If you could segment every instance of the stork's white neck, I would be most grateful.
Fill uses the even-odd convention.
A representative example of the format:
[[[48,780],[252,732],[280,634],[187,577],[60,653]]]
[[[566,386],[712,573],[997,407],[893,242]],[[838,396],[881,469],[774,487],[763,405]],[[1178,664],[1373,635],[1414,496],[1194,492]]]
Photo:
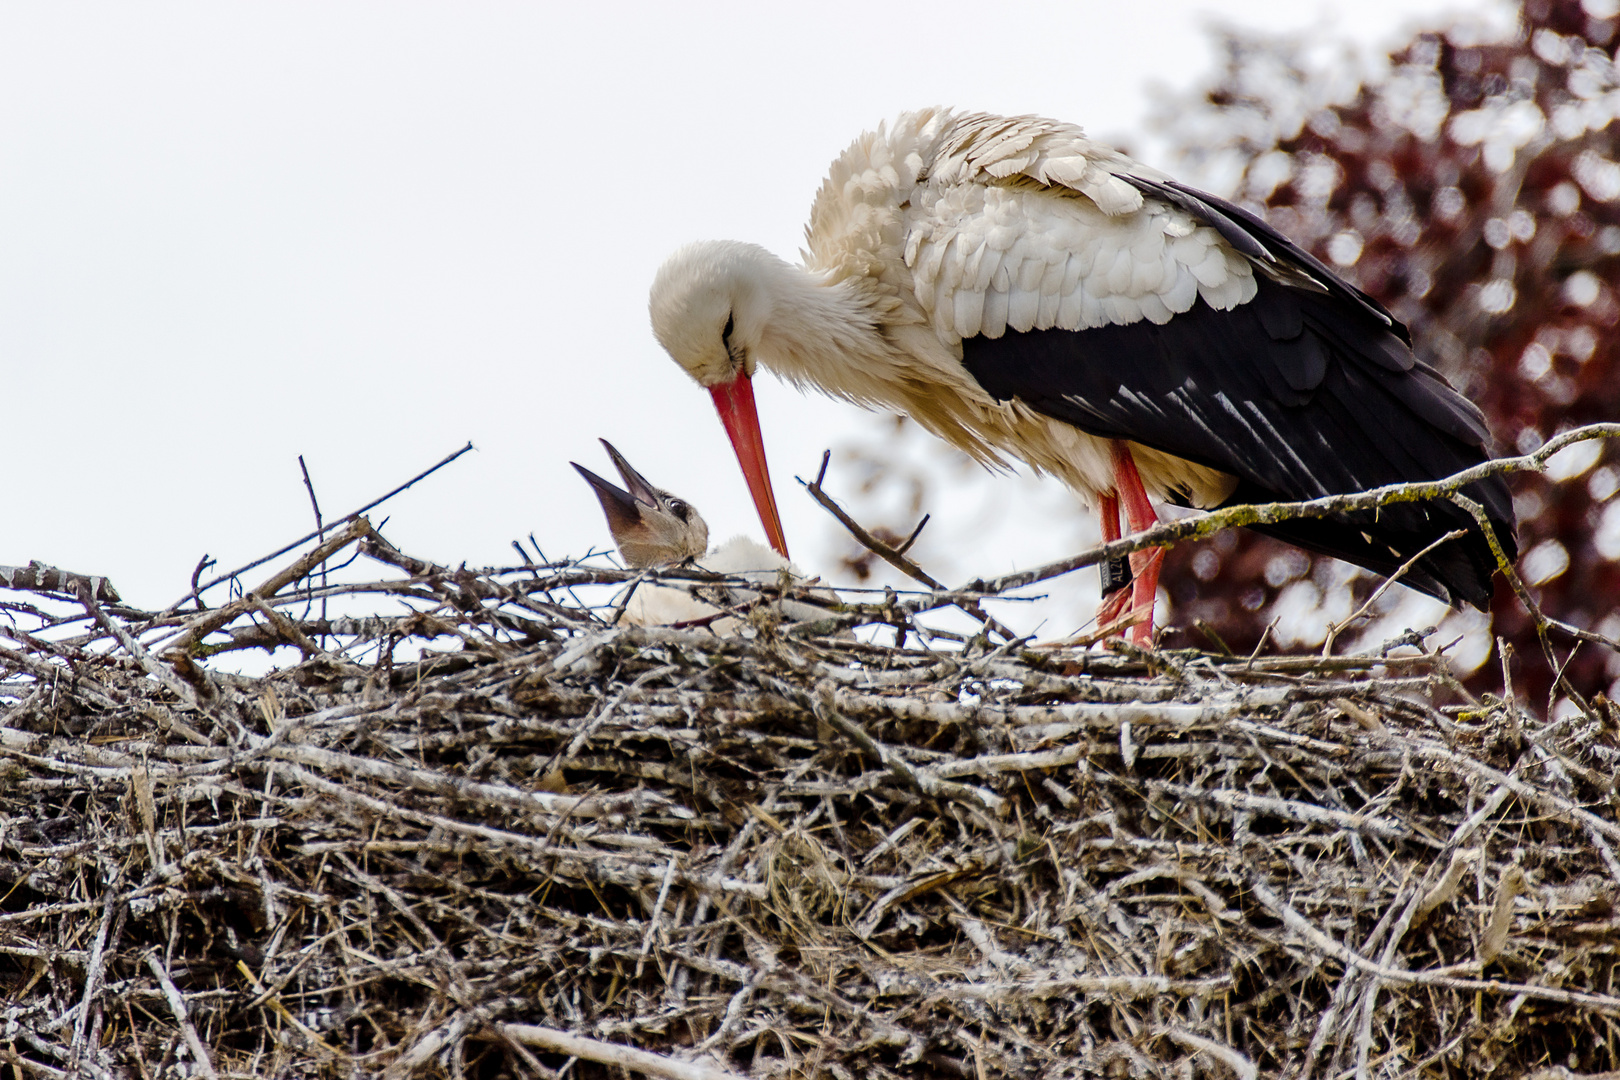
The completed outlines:
[[[757,345],[750,351],[757,361],[788,382],[867,405],[878,404],[894,407],[892,395],[881,392],[882,376],[892,368],[891,350],[877,327],[879,315],[868,298],[869,288],[862,282],[830,281],[818,274],[771,257],[769,266],[758,267],[768,308]]]

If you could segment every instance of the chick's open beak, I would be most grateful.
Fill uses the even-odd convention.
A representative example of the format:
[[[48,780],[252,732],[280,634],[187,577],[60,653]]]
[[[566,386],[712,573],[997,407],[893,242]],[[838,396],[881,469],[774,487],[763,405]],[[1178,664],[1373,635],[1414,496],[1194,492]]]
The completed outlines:
[[[636,470],[632,467],[626,458],[606,439],[599,439],[612,460],[625,483],[629,493],[635,501],[652,508],[658,504],[656,489]]]
[[[616,537],[630,532],[641,525],[641,510],[636,499],[633,495],[578,464],[570,463],[592,487],[608,521],[610,532]]]

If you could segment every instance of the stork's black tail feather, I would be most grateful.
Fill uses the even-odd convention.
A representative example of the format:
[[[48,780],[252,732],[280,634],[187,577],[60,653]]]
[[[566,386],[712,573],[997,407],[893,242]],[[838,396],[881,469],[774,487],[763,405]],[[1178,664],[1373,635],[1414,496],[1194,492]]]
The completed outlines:
[[[1253,530],[1313,552],[1339,558],[1388,577],[1440,536],[1462,527],[1467,535],[1444,543],[1422,558],[1401,577],[1402,583],[1452,604],[1463,602],[1487,611],[1493,591],[1492,579],[1497,567],[1495,556],[1472,516],[1451,502],[1395,504],[1378,510],[1253,526]],[[1509,492],[1501,477],[1492,477],[1463,489],[1463,494],[1484,506],[1500,545],[1511,561],[1517,551]],[[1242,484],[1224,505],[1285,501],[1250,484]]]

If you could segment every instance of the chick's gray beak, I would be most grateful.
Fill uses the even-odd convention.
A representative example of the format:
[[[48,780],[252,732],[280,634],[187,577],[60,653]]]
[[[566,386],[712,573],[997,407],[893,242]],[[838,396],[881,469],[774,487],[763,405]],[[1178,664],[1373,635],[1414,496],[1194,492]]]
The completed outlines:
[[[630,495],[637,501],[649,507],[656,507],[659,501],[655,489],[633,468],[625,457],[606,439],[599,439],[615,465],[625,483]]]
[[[641,511],[636,499],[631,493],[624,490],[576,463],[570,463],[592,487],[608,521],[610,532],[617,536],[641,525]]]

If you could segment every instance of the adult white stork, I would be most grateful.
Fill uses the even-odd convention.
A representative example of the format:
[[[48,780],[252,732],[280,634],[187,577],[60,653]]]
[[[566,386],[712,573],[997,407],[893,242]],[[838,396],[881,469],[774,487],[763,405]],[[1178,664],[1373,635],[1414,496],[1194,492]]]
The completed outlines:
[[[799,580],[805,576],[783,555],[741,534],[707,551],[708,526],[695,507],[672,493],[652,486],[610,442],[600,439],[625,483],[624,490],[578,464],[571,463],[593,489],[604,512],[613,540],[627,566],[641,570],[687,565],[761,585],[782,583],[783,571]],[[723,609],[751,605],[761,594],[750,589],[716,586],[697,590],[715,603],[710,603],[686,589],[643,583],[630,595],[623,619],[632,625],[649,626],[701,623],[723,636],[735,633],[743,624],[735,617],[720,618]],[[827,608],[788,599],[777,604],[778,614],[788,621],[811,621],[827,617]],[[814,595],[830,605],[838,600],[829,590],[816,589]]]
[[[750,382],[759,363],[790,382],[871,407],[894,409],[990,466],[1010,455],[1060,478],[1099,509],[1106,538],[1118,538],[1120,505],[1133,532],[1157,521],[1147,496],[1201,509],[1240,502],[1302,499],[1448,475],[1487,458],[1491,442],[1481,413],[1412,352],[1409,333],[1387,310],[1250,212],[1179,183],[1057,121],[935,109],[909,113],[861,137],[834,162],[812,208],[803,267],[792,266],[756,245],[701,241],[678,250],[656,274],[649,303],[654,334],[671,356],[713,396],[774,547],[786,550],[767,471]],[[1371,513],[1262,526],[1259,531],[1388,574],[1453,527],[1472,530],[1419,559],[1404,582],[1444,600],[1487,606],[1495,561],[1472,519],[1450,503],[1405,503]],[[1515,517],[1505,483],[1495,477],[1469,487],[1512,553]],[[1138,639],[1150,638],[1157,554],[1132,559]],[[1117,613],[1127,594],[1121,589],[1105,611]]]

